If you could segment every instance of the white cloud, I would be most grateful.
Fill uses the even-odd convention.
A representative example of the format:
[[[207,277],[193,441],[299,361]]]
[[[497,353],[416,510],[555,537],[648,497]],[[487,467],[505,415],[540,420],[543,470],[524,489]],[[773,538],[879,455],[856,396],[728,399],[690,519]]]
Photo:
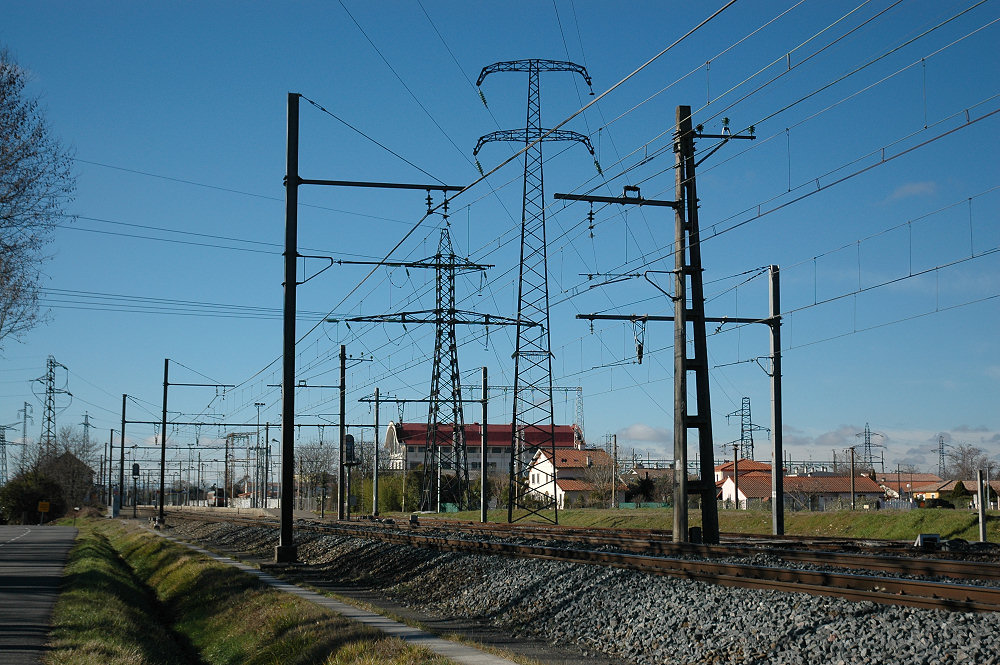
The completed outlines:
[[[903,199],[924,196],[929,196],[935,194],[938,188],[936,183],[932,181],[926,181],[922,182],[912,182],[901,185],[894,190],[883,202],[897,201]]]
[[[620,430],[616,433],[620,440],[653,443],[668,443],[672,441],[672,431],[665,428],[660,428],[654,427],[641,423],[636,423]]]

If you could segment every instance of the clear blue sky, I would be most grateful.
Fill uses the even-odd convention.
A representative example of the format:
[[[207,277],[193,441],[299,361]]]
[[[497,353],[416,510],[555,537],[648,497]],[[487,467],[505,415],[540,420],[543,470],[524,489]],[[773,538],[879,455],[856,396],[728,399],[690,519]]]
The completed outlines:
[[[585,324],[576,313],[668,314],[670,301],[640,277],[601,286],[585,275],[672,269],[673,218],[669,209],[596,207],[593,238],[586,225],[587,205],[552,201],[554,191],[620,195],[623,185],[637,184],[645,197],[673,198],[671,135],[676,105],[690,105],[707,132],[756,125],[756,142],[730,142],[698,167],[708,315],[765,316],[768,280],[752,271],[772,263],[782,266],[785,449],[796,459],[826,459],[857,442],[866,422],[883,437],[887,467],[900,462],[935,471],[937,436],[1000,453],[1000,219],[1000,70],[1000,2],[942,2],[738,2],[637,73],[630,75],[724,4],[665,2],[400,2],[1,3],[0,42],[28,69],[54,131],[75,150],[78,191],[43,271],[50,322],[5,345],[0,366],[0,422],[19,426],[17,412],[27,400],[35,409],[29,440],[40,436],[42,405],[31,391],[49,353],[67,367],[72,403],[58,414],[58,425],[78,425],[88,412],[100,440],[118,425],[122,392],[134,396],[128,418],[159,418],[163,358],[173,359],[171,381],[239,384],[233,391],[178,386],[170,392],[171,418],[254,422],[259,401],[261,421],[278,421],[280,352],[286,94],[300,92],[404,160],[308,103],[302,105],[302,174],[314,178],[467,184],[479,177],[471,153],[480,134],[524,126],[526,75],[496,73],[485,80],[486,109],[473,85],[483,65],[526,57],[571,60],[587,66],[597,95],[628,79],[565,127],[591,136],[605,176],[579,144],[545,144],[552,335],[556,385],[583,386],[588,439],[595,444],[615,432],[624,451],[660,458],[670,447],[673,351],[670,324],[648,324],[643,365],[636,364],[633,331],[628,323]],[[315,324],[324,318],[433,308],[433,274],[382,269],[357,288],[368,268],[335,267],[299,288],[299,377],[320,385],[338,382],[338,344],[375,359],[349,369],[348,421],[371,422],[369,406],[355,401],[373,391],[416,399],[427,393],[434,331],[428,326]],[[494,266],[485,276],[459,279],[460,308],[515,316],[522,168],[515,160],[451,203],[451,230],[457,251]],[[301,189],[300,253],[344,258],[380,259],[422,218],[424,193],[306,187]],[[768,355],[766,327],[727,327],[709,339],[715,438],[721,444],[739,437],[739,420],[725,418],[750,396],[754,423],[768,427],[769,379],[754,359]],[[484,363],[494,383],[512,384],[511,330],[460,330],[462,373],[474,384]],[[542,123],[553,126],[592,100],[579,75],[552,73],[541,76]],[[410,261],[434,254],[442,219],[425,220],[391,258]],[[309,390],[298,397],[303,420],[336,422],[336,390]],[[492,143],[478,155],[487,171],[512,155],[514,145]],[[573,394],[556,396],[556,421],[574,420]],[[496,396],[490,420],[510,421],[510,396]],[[152,442],[153,427],[129,426],[128,445]],[[193,444],[194,428],[178,428],[170,441]],[[769,457],[769,444],[757,435],[757,458]],[[425,413],[410,405],[403,418],[423,421]],[[395,407],[384,407],[382,422],[398,418]],[[214,439],[221,429],[205,426],[199,436]]]

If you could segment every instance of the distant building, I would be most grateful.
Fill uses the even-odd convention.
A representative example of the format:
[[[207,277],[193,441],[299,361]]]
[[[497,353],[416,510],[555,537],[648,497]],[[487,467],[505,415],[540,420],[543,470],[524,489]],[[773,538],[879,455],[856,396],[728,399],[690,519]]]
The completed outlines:
[[[388,469],[398,471],[415,469],[424,463],[428,427],[426,423],[402,423],[390,422],[386,429],[384,447],[388,455]],[[488,446],[486,461],[489,474],[498,471],[506,475],[509,469],[512,443],[512,426],[508,424],[489,424],[487,428]],[[481,424],[469,423],[464,426],[470,475],[477,476],[482,467],[481,450]],[[579,447],[584,445],[577,425],[556,425],[554,443],[556,450]],[[542,432],[529,428],[526,432],[528,444],[539,444],[542,440]],[[439,423],[439,430],[442,434],[441,438],[450,439],[452,425]]]
[[[786,509],[795,510],[823,510],[837,508],[849,504],[851,496],[851,480],[849,476],[785,476],[783,485]],[[758,470],[747,474],[740,473],[737,493],[736,483],[732,477],[728,477],[723,483],[721,497],[723,501],[737,502],[741,508],[771,500],[772,492],[772,482],[770,474]],[[854,476],[855,503],[871,505],[884,500],[884,492],[878,484],[866,476]]]
[[[73,454],[67,451],[53,457],[48,457],[41,462],[41,471],[54,480],[62,489],[66,503],[72,507],[80,503],[89,504],[97,502],[97,495],[94,480],[96,473],[92,468]]]
[[[717,465],[714,470],[715,480],[717,484],[726,479],[732,477],[738,472],[741,478],[744,475],[751,472],[766,472],[770,474],[771,468],[770,464],[749,459],[741,459],[735,463],[731,461]]]
[[[914,498],[919,501],[938,499],[950,501],[956,485],[961,482],[969,495],[969,505],[955,505],[956,508],[978,508],[979,503],[978,484],[977,480],[950,480],[946,481],[940,480],[914,488],[913,493]],[[997,505],[1000,488],[1000,480],[990,480],[989,485],[989,506]]]
[[[927,473],[914,473],[902,472],[900,473],[877,473],[876,481],[884,490],[888,498],[895,499],[899,498],[908,499],[914,496],[915,488],[943,482],[941,478],[935,474]]]

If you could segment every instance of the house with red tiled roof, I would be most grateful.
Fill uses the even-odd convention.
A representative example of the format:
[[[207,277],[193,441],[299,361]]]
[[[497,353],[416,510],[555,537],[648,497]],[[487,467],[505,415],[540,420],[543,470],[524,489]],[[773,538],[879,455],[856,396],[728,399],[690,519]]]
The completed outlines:
[[[428,429],[427,423],[390,422],[386,429],[384,448],[387,452],[389,469],[398,471],[414,469],[424,463]],[[506,475],[509,468],[512,443],[512,425],[508,424],[487,424],[487,449],[486,462],[489,473],[500,473]],[[483,465],[481,452],[482,426],[478,423],[467,423],[464,427],[470,475],[477,477]],[[554,444],[557,449],[571,448],[582,443],[579,429],[574,425],[556,425],[554,431]],[[541,443],[543,432],[529,428],[522,434],[529,445]],[[439,424],[439,441],[451,442],[452,434],[450,424]]]
[[[783,485],[786,510],[821,510],[838,508],[850,505],[851,497],[851,480],[849,476],[783,476],[784,481]],[[755,472],[744,475],[740,472],[738,485],[731,476],[723,482],[722,493],[722,501],[738,502],[739,507],[770,501],[772,494],[772,482],[770,473]],[[866,476],[854,476],[854,495],[856,504],[871,505],[884,500],[884,492],[878,484]]]
[[[561,508],[587,503],[595,492],[605,491],[610,494],[610,485],[613,478],[618,491],[623,493],[627,487],[617,477],[614,462],[610,454],[601,449],[581,449],[563,448],[555,450],[554,457],[550,451],[539,449],[535,454],[528,468],[528,496],[535,496],[541,499],[551,501],[554,495],[556,505]]]
[[[766,472],[769,474],[771,470],[771,464],[744,458],[736,462],[730,461],[717,465],[714,470],[715,480],[717,484],[723,481],[727,478],[732,477],[738,472],[741,477],[745,474],[751,472]]]
[[[956,485],[962,483],[969,496],[967,505],[956,505],[956,508],[979,508],[978,484],[977,480],[939,480],[939,481],[920,486],[914,488],[913,493],[914,498],[919,501],[934,499],[941,499],[950,501]],[[988,505],[992,507],[997,504],[1000,493],[1000,480],[992,480],[988,483],[989,489]]]

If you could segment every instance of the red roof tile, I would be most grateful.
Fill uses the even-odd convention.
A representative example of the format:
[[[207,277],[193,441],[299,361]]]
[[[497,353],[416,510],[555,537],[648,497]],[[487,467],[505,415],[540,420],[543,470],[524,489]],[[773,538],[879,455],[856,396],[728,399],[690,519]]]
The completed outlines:
[[[589,466],[611,466],[613,461],[610,455],[605,451],[601,449],[588,449],[580,450],[575,449],[565,449],[556,451],[554,464],[557,469],[564,468],[585,468]],[[549,458],[549,452],[544,450],[540,450],[541,454]]]
[[[801,493],[830,494],[835,493],[850,494],[850,476],[785,476],[783,485],[785,493]],[[749,498],[769,498],[771,494],[771,481],[770,476],[745,476],[741,474],[738,485],[740,493]],[[855,493],[860,494],[882,494],[882,489],[874,481],[864,476],[855,476]]]
[[[427,429],[427,423],[390,423],[390,427],[394,427],[398,441],[413,445],[418,445],[426,441]],[[512,440],[512,428],[509,424],[491,424],[487,425],[488,446],[510,447]],[[556,425],[554,429],[554,444],[556,448],[573,447],[576,441],[575,434],[575,427],[571,425]],[[481,436],[481,427],[479,423],[466,423],[465,427],[466,443],[479,443]],[[545,432],[538,428],[526,428],[525,433],[525,439],[529,444],[538,445],[543,440]],[[451,424],[438,424],[438,430],[442,439],[449,439],[451,434]]]
[[[591,483],[583,480],[575,479],[557,479],[556,482],[560,489],[564,491],[592,491],[597,488]]]
[[[745,472],[754,471],[761,471],[763,470],[770,471],[771,465],[766,463],[748,459],[740,459],[738,462],[738,469],[741,475]],[[715,471],[732,472],[735,462],[729,461],[715,467]]]

